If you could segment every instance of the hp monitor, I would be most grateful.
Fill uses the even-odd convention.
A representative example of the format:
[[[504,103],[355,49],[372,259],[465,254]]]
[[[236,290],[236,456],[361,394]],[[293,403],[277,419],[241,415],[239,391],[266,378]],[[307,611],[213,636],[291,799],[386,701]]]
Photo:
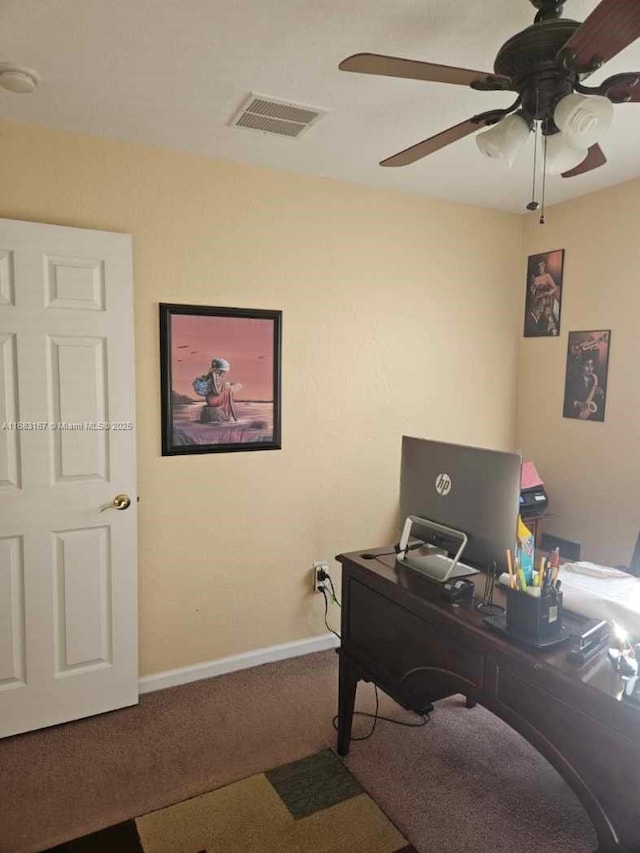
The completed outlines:
[[[520,496],[521,458],[519,454],[478,448],[405,436],[402,440],[400,499],[401,524],[411,515],[434,524],[419,525],[413,535],[441,549],[439,554],[432,555],[408,552],[403,559],[409,567],[419,569],[438,580],[473,573],[468,566],[485,569],[495,562],[499,572],[506,571],[506,550],[514,547]],[[467,536],[463,552],[457,555],[463,562],[451,571],[451,555],[457,553],[461,539],[455,532]],[[442,533],[438,528],[449,528],[454,532],[450,537]]]

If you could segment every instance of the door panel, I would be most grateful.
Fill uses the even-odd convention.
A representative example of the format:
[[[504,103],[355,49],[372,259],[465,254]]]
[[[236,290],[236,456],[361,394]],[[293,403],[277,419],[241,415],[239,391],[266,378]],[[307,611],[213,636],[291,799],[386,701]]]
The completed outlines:
[[[105,293],[104,264],[101,260],[86,258],[69,258],[46,256],[46,279],[47,305],[51,308],[88,310],[105,311]]]
[[[51,392],[50,421],[63,427],[51,432],[53,444],[54,476],[56,481],[78,478],[108,480],[108,445],[105,430],[97,428],[108,423],[108,390],[106,378],[106,342],[104,338],[58,337],[49,339],[49,368],[51,379]]]
[[[112,663],[112,586],[109,543],[110,527],[95,528],[65,531],[55,534],[57,582],[55,592],[55,609],[57,626],[58,650],[57,674],[76,673],[87,667],[94,667]]]
[[[131,244],[127,235],[0,220],[0,737],[136,703],[138,696],[135,416]],[[102,510],[121,492],[131,497],[127,511]]]
[[[18,408],[17,389],[18,383],[16,371],[16,336],[12,334],[0,334],[0,425],[7,423],[14,423],[18,421]],[[21,471],[17,430],[0,429],[0,490],[4,489],[19,488],[21,484]]]
[[[13,256],[12,252],[0,247],[0,305],[14,305],[13,269]]]
[[[22,542],[20,537],[7,537],[0,540],[0,689],[23,685],[25,677],[24,594],[24,568]]]

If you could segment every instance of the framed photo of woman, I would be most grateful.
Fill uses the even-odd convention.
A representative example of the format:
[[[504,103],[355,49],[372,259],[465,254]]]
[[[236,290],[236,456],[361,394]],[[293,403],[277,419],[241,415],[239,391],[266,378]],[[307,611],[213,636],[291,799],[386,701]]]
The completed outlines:
[[[277,310],[211,307],[162,303],[160,309],[162,455],[281,449],[281,334],[282,312]]]
[[[560,331],[564,256],[564,250],[556,250],[533,255],[528,258],[525,306],[524,337],[558,336]]]

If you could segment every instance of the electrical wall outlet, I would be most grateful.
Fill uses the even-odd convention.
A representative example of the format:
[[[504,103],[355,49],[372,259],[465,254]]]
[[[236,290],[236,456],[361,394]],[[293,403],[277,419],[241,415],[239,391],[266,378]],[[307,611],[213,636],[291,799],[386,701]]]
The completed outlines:
[[[319,593],[322,589],[329,590],[328,580],[324,579],[320,579],[324,577],[324,573],[328,573],[329,567],[327,561],[315,561],[313,564],[313,592]]]

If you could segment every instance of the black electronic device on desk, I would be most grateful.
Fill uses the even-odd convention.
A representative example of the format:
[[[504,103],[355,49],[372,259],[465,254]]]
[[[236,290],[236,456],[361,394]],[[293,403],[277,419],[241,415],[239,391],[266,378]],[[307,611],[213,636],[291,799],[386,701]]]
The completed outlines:
[[[562,592],[551,587],[537,595],[532,595],[516,589],[507,588],[507,608],[505,613],[484,617],[483,620],[488,627],[503,632],[515,640],[530,647],[541,649],[557,645],[569,638],[570,634],[567,628],[563,625],[562,612]]]
[[[574,635],[575,642],[574,647],[567,652],[567,659],[572,663],[578,666],[584,665],[609,645],[609,626],[607,620],[589,619],[582,627],[581,633]]]
[[[441,600],[453,603],[458,603],[464,601],[469,601],[473,600],[475,592],[475,585],[473,581],[462,578],[453,578],[441,584]]]
[[[547,495],[543,485],[539,485],[532,488],[520,491],[520,512],[521,516],[525,521],[529,518],[543,514],[548,506],[549,503]]]
[[[521,473],[521,487],[519,503],[520,513],[521,517],[525,520],[542,515],[547,509],[549,502],[542,479],[538,473],[533,462],[529,460],[523,462]]]

